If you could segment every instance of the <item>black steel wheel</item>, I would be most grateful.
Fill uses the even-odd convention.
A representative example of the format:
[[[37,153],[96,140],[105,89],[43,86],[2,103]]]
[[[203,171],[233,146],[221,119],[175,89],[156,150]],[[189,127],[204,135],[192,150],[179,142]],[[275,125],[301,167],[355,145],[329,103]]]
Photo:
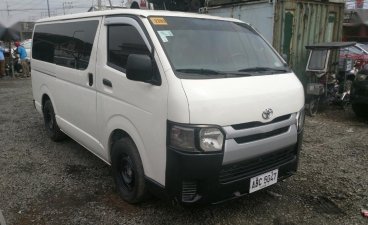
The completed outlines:
[[[50,100],[46,100],[43,106],[43,115],[44,119],[45,127],[50,138],[51,139],[54,141],[61,141],[65,139],[67,137],[66,136],[60,129],[57,124],[54,111],[53,106]]]
[[[137,149],[133,141],[129,138],[124,138],[115,142],[112,147],[111,161],[112,171],[113,176],[116,186],[117,190],[120,195],[122,199],[129,203],[138,203],[143,201],[147,195],[144,172],[143,166]]]

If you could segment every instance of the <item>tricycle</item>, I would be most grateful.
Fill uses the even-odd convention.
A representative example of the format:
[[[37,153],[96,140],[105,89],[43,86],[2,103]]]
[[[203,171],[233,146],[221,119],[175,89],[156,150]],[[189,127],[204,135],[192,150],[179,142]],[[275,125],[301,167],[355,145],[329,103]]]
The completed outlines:
[[[311,116],[315,116],[317,113],[320,106],[324,106],[334,104],[341,106],[345,110],[350,103],[350,91],[352,83],[355,78],[354,63],[353,59],[348,57],[348,51],[346,47],[353,46],[357,43],[354,42],[330,42],[326,43],[320,43],[306,46],[306,49],[310,50],[308,62],[306,68],[308,78],[306,88],[306,111]]]

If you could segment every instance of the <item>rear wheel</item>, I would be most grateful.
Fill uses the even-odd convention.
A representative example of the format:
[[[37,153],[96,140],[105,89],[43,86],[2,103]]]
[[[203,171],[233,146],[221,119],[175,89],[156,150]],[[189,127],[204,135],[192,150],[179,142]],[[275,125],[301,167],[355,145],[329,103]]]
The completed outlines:
[[[143,166],[137,149],[133,141],[129,138],[123,138],[113,143],[112,150],[111,161],[113,177],[118,191],[122,199],[129,203],[138,203],[144,200],[147,194]]]
[[[43,113],[44,121],[47,132],[51,140],[58,142],[57,141],[65,140],[66,136],[60,129],[57,124],[54,111],[53,106],[50,100],[46,100],[43,107]]]

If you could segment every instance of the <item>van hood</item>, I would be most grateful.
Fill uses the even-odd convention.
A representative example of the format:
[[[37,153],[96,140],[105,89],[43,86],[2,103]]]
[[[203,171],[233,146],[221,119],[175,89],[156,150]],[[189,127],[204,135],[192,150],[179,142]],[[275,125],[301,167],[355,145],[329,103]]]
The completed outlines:
[[[292,73],[280,74],[260,76],[231,78],[209,79],[182,79],[181,81],[188,100],[190,120],[190,124],[208,124],[225,126],[255,121],[267,122],[277,117],[299,111],[304,105],[304,92],[303,87],[298,78]],[[262,118],[262,113],[267,109],[273,109],[273,117],[267,120]]]

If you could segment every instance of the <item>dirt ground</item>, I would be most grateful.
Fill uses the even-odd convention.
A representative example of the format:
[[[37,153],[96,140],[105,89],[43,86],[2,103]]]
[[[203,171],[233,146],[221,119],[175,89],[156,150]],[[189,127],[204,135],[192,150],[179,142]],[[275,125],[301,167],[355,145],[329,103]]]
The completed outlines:
[[[263,224],[285,225],[308,224],[368,224],[368,219],[361,215],[361,209],[368,209],[368,125],[367,121],[357,119],[351,110],[345,111],[332,107],[313,118],[307,117],[306,121],[303,148],[300,160],[300,167],[297,174],[283,182],[278,183],[268,188],[242,198],[220,204],[193,208],[185,208],[174,206],[169,202],[153,198],[140,205],[130,205],[121,200],[115,192],[109,167],[98,158],[70,139],[57,144],[47,138],[42,119],[32,105],[31,79],[19,79],[15,80],[0,80],[0,224],[3,215],[7,225],[42,224],[105,224]]]

